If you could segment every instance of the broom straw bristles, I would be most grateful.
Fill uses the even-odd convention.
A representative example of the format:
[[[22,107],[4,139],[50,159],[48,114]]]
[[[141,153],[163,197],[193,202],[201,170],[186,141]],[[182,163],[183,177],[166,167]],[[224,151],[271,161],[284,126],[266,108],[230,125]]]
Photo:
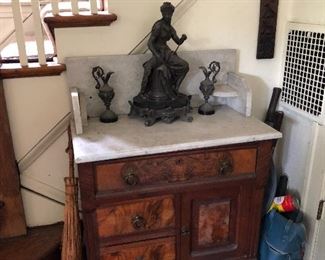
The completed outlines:
[[[61,260],[81,260],[82,256],[81,243],[81,236],[79,219],[78,204],[78,179],[74,177],[74,169],[73,154],[72,145],[71,130],[69,125],[68,131],[69,141],[67,151],[69,155],[69,177],[64,178],[65,186],[65,199],[64,220],[64,224],[62,241],[62,245]]]

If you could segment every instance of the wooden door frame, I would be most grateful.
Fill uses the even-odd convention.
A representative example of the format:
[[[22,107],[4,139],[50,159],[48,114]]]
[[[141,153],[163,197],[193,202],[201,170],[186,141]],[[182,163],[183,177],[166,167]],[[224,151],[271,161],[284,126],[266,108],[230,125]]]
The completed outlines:
[[[12,237],[26,234],[26,224],[22,198],[20,190],[20,184],[19,173],[16,162],[14,152],[8,117],[3,83],[0,77],[0,151],[0,201],[2,201],[2,207],[0,207],[0,238]]]

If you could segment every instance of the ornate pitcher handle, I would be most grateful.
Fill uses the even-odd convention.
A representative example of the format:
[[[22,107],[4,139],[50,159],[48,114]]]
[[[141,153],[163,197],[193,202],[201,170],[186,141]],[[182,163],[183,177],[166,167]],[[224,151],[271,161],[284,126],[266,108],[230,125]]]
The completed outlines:
[[[216,83],[217,80],[216,79],[217,74],[220,72],[221,68],[220,63],[216,61],[212,61],[209,65],[209,68],[212,73],[213,71],[213,75],[212,82],[215,83]]]

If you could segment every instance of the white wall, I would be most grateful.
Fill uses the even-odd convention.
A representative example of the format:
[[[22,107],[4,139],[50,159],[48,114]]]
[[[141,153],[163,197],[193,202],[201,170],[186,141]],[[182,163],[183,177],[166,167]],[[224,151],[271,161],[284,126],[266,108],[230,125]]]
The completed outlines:
[[[325,1],[323,0],[294,0],[293,3],[292,8],[291,21],[295,22],[304,23],[316,24],[325,25]]]
[[[253,0],[188,0],[187,12],[178,14],[175,28],[179,34],[187,33],[188,39],[182,48],[188,50],[200,49],[233,48],[238,50],[239,57],[238,70],[243,74],[253,90],[253,115],[263,119],[273,87],[279,86],[282,57],[286,23],[290,15],[292,1],[280,0],[276,41],[275,58],[268,60],[256,60],[256,52],[259,12],[259,1]],[[60,76],[39,78],[4,80],[7,102],[16,155],[19,160],[69,109],[69,105],[65,75]],[[98,55],[109,54],[127,54],[149,31],[154,21],[160,18],[159,7],[163,1],[157,0],[109,0],[110,10],[118,15],[118,20],[108,27],[81,28],[61,29],[56,30],[57,47],[59,59],[63,61],[65,57],[72,56]],[[37,161],[23,174],[29,181],[33,178],[44,185],[29,184],[60,201],[63,197],[54,195],[53,189],[57,190],[63,194],[63,177],[68,173],[67,160],[64,153],[66,137],[62,137]],[[28,225],[38,225],[52,222],[62,218],[62,206],[56,206],[51,202],[25,192],[23,193]]]
[[[10,124],[12,134],[15,153],[17,161],[20,161],[28,152],[56,123],[70,111],[70,104],[67,87],[63,76],[56,76],[54,77],[26,78],[4,80],[4,86]],[[68,158],[64,151],[67,146],[67,140],[66,135],[63,135],[25,171],[21,173],[21,184],[31,189],[55,199],[64,202],[64,183],[63,178],[68,174]],[[63,218],[63,207],[34,194],[30,192],[23,191],[22,195],[26,216],[27,225],[31,226],[47,224],[59,221]]]

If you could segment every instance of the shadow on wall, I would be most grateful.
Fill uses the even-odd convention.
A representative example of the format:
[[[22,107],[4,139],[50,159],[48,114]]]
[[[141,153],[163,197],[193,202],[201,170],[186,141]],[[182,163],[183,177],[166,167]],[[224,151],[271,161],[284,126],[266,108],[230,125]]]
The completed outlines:
[[[285,129],[285,133],[283,133],[283,137],[282,139],[278,140],[276,149],[275,154],[275,163],[277,167],[276,168],[277,172],[282,172],[283,174],[283,168],[284,162],[285,164],[284,158],[288,158],[289,154],[289,149],[288,145],[285,144],[288,142],[292,142],[295,140],[290,140],[290,134],[295,123],[295,119],[288,117],[284,117],[284,119],[282,129],[282,133]]]
[[[248,86],[250,86],[252,91],[252,116],[264,121],[270,97],[270,90],[266,83],[260,78],[252,75],[241,73],[239,74],[244,77]]]

